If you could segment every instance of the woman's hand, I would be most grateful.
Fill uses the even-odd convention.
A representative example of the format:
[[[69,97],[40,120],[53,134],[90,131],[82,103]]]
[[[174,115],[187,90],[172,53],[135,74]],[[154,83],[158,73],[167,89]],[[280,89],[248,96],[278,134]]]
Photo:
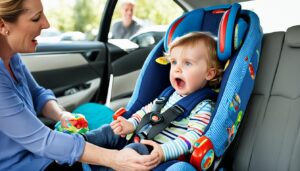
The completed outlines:
[[[118,170],[127,171],[125,170],[132,171],[143,171],[150,170],[157,166],[159,164],[158,155],[157,153],[152,153],[149,155],[141,155],[139,154],[134,150],[130,148],[125,148],[117,152],[116,156],[111,166],[114,170]]]
[[[113,121],[110,125],[114,132],[114,133],[123,137],[130,133],[132,133],[134,131],[134,127],[132,123],[126,120],[124,117],[120,116],[116,119],[118,120]]]
[[[158,165],[159,163],[164,161],[165,159],[163,151],[160,144],[157,143],[151,140],[142,140],[141,143],[147,145],[149,145],[153,147],[153,149],[151,153],[151,154],[153,153],[157,153],[158,155],[158,163],[155,163]]]
[[[74,115],[71,113],[66,111],[62,111],[61,114],[60,120],[61,122],[61,126],[65,128],[69,127],[68,126],[68,122],[69,124],[70,120],[75,119]]]
[[[81,162],[95,165],[99,165],[109,167],[115,169],[113,170],[130,171],[147,171],[152,169],[157,166],[157,163],[159,163],[158,154],[156,153],[152,153],[148,155],[141,155],[139,154],[134,150],[130,148],[125,148],[119,151],[120,150],[113,150],[100,147],[95,145],[88,142],[85,143],[85,148],[82,155],[80,159]]]

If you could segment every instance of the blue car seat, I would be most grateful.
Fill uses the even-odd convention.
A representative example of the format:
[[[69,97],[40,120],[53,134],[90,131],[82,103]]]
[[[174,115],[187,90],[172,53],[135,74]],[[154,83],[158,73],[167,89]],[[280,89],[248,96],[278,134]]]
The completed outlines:
[[[217,47],[219,60],[226,62],[226,67],[221,84],[219,88],[219,94],[217,98],[215,109],[210,123],[204,134],[194,145],[194,151],[191,157],[190,162],[199,170],[206,170],[212,166],[215,159],[220,159],[235,136],[242,118],[252,91],[259,60],[262,36],[262,32],[258,17],[254,12],[246,10],[242,10],[239,4],[224,5],[213,7],[197,9],[189,12],[178,18],[171,24],[163,40],[156,45],[147,58],[143,66],[135,87],[133,94],[126,108],[126,112],[122,115],[127,118],[138,110],[158,97],[163,90],[170,86],[169,77],[170,65],[160,65],[155,62],[156,58],[163,56],[163,53],[168,51],[168,45],[177,37],[193,31],[203,31],[212,33],[217,39]],[[82,113],[79,109],[77,112]],[[99,105],[100,108],[104,107]]]
[[[253,12],[245,10],[241,10],[241,6],[238,4],[225,5],[207,8],[197,9],[187,13],[175,20],[170,26],[163,40],[150,53],[143,66],[132,96],[126,108],[127,112],[123,116],[128,118],[140,108],[154,100],[166,87],[170,86],[169,77],[169,66],[158,65],[154,60],[164,54],[162,53],[168,51],[168,44],[177,37],[193,31],[203,31],[210,32],[218,38],[217,44],[218,56],[221,61],[227,61],[227,65],[222,80],[213,116],[209,126],[204,135],[194,146],[195,150],[191,158],[191,163],[199,170],[205,170],[210,167],[214,158],[214,154],[218,158],[220,158],[234,138],[241,121],[254,85],[255,76],[258,66],[262,36],[262,32],[257,15]],[[203,151],[206,151],[205,155],[199,156]]]

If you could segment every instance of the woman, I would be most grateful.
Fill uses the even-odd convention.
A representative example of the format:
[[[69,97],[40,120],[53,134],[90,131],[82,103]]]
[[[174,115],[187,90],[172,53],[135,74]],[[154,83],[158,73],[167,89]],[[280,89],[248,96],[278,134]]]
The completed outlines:
[[[56,165],[56,162],[61,164],[66,163],[70,165],[77,161],[110,167],[117,170],[147,170],[152,169],[157,161],[157,154],[140,156],[134,151],[130,149],[125,149],[120,151],[101,148],[86,142],[82,136],[78,135],[70,135],[57,132],[51,130],[47,127],[36,117],[37,113],[41,113],[47,117],[56,121],[64,121],[65,118],[72,117],[70,113],[62,110],[57,103],[55,98],[52,92],[39,86],[23,63],[18,53],[30,53],[35,52],[37,44],[36,37],[40,34],[41,30],[50,27],[47,19],[43,12],[43,8],[41,0],[1,0],[0,3],[0,138],[0,170],[45,170],[50,165]]]

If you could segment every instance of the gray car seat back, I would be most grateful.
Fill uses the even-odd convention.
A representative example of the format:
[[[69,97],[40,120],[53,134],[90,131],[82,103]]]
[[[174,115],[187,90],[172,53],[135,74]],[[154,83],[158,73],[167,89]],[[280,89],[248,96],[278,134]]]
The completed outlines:
[[[235,144],[235,148],[232,153],[233,161],[233,170],[261,170],[265,171],[270,170],[300,170],[300,134],[299,130],[300,124],[300,37],[300,26],[295,26],[288,29],[286,33],[282,32],[271,33],[264,36],[263,43],[260,66],[257,75],[254,91],[249,103],[245,120]]]

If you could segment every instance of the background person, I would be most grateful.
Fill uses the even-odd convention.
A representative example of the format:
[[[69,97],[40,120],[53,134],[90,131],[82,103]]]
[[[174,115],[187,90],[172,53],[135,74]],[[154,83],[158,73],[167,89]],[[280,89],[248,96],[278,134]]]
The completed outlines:
[[[71,165],[77,161],[110,167],[119,170],[149,170],[155,166],[153,162],[157,161],[157,155],[152,155],[142,156],[130,149],[126,149],[119,151],[102,148],[86,142],[82,136],[78,134],[71,135],[53,131],[43,124],[37,117],[37,113],[41,113],[52,120],[64,122],[65,119],[73,116],[70,113],[63,110],[57,103],[53,92],[44,88],[39,86],[31,74],[22,61],[18,53],[30,53],[35,52],[38,43],[36,38],[40,33],[42,29],[49,28],[48,20],[44,14],[41,0],[1,0],[0,3],[0,138],[0,170],[45,170],[50,165],[52,169],[54,165],[59,166],[56,162]]]
[[[122,17],[120,21],[115,22],[112,26],[111,31],[111,38],[114,39],[127,39],[131,37],[133,35],[140,29],[141,29],[141,25],[136,21],[133,18],[135,3],[133,0],[122,0],[121,3],[121,13]]]

